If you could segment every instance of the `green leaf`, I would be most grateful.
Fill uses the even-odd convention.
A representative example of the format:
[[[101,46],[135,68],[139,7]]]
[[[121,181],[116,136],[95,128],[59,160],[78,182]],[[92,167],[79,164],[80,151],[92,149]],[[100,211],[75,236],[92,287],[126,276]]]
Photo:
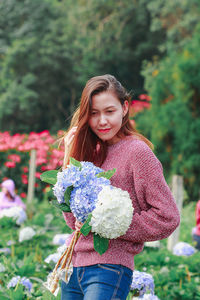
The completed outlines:
[[[0,293],[0,299],[3,300],[9,300],[10,298],[6,296],[1,292]]]
[[[49,170],[51,171],[47,171],[43,172],[40,176],[40,179],[45,182],[53,185],[56,184],[57,180],[57,173],[60,171],[56,170]]]
[[[70,164],[75,166],[81,169],[82,169],[82,166],[80,162],[71,157],[70,158]]]
[[[69,206],[65,203],[58,203],[57,200],[53,200],[52,199],[51,204],[60,209],[64,212],[71,212],[71,210]]]
[[[73,189],[73,186],[69,186],[66,190],[64,196],[65,202],[70,208],[70,202],[69,201],[71,197],[71,193]]]
[[[109,239],[108,239],[101,237],[97,234],[94,234],[93,232],[93,239],[94,247],[95,251],[99,253],[101,256],[104,252],[105,253],[108,248],[109,243]]]
[[[116,171],[116,168],[112,168],[114,169],[110,170],[96,174],[98,175],[95,176],[99,178],[100,177],[104,177],[108,179],[109,179],[113,176]]]
[[[20,300],[24,298],[24,291],[25,289],[23,285],[19,284],[17,284],[14,290],[10,290],[10,293],[11,299],[18,300]]]
[[[91,230],[91,228],[92,228],[89,224],[91,220],[92,214],[89,214],[87,219],[81,228],[81,230],[80,230],[83,235],[86,236],[88,235]]]

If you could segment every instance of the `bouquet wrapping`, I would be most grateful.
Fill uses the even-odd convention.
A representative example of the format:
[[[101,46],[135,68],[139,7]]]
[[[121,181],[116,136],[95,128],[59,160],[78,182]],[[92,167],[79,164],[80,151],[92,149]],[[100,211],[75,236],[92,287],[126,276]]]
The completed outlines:
[[[101,255],[108,249],[109,239],[113,239],[125,234],[131,224],[133,212],[132,202],[127,191],[124,191],[111,185],[110,179],[114,174],[116,169],[104,171],[90,162],[80,162],[70,157],[70,163],[65,170],[61,171],[53,170],[44,172],[41,176],[41,180],[54,185],[53,186],[53,192],[57,200],[53,200],[52,204],[65,212],[72,212],[74,216],[78,221],[84,223],[79,233],[77,230],[72,239],[69,247],[63,254],[59,260],[52,274],[48,279],[48,288],[53,293],[57,290],[57,286],[59,279],[63,278],[63,271],[65,271],[65,280],[68,281],[67,276],[71,263],[73,249],[81,233],[86,236],[91,232],[93,236],[94,249]],[[61,268],[59,267],[62,262]]]

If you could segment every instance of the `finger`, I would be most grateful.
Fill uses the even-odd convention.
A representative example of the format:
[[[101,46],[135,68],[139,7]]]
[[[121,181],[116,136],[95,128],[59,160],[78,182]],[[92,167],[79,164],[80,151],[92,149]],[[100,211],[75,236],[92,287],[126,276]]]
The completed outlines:
[[[70,145],[74,137],[75,133],[77,129],[77,127],[74,127],[71,129],[70,130],[64,139],[65,144],[68,146]]]

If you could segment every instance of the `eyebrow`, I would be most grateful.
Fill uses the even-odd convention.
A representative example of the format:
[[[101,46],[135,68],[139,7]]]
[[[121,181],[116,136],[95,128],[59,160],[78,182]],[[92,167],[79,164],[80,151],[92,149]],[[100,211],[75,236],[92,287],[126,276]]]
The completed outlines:
[[[114,104],[113,106],[105,107],[104,110],[112,108],[115,108]],[[96,108],[92,108],[92,110],[99,110]]]

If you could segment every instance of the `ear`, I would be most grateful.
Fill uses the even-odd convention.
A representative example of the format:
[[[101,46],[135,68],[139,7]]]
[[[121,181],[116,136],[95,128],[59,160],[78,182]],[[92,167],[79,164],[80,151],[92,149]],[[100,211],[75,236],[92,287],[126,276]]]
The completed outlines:
[[[122,105],[123,109],[123,117],[126,115],[129,109],[129,102],[126,100],[125,99],[123,106]]]

